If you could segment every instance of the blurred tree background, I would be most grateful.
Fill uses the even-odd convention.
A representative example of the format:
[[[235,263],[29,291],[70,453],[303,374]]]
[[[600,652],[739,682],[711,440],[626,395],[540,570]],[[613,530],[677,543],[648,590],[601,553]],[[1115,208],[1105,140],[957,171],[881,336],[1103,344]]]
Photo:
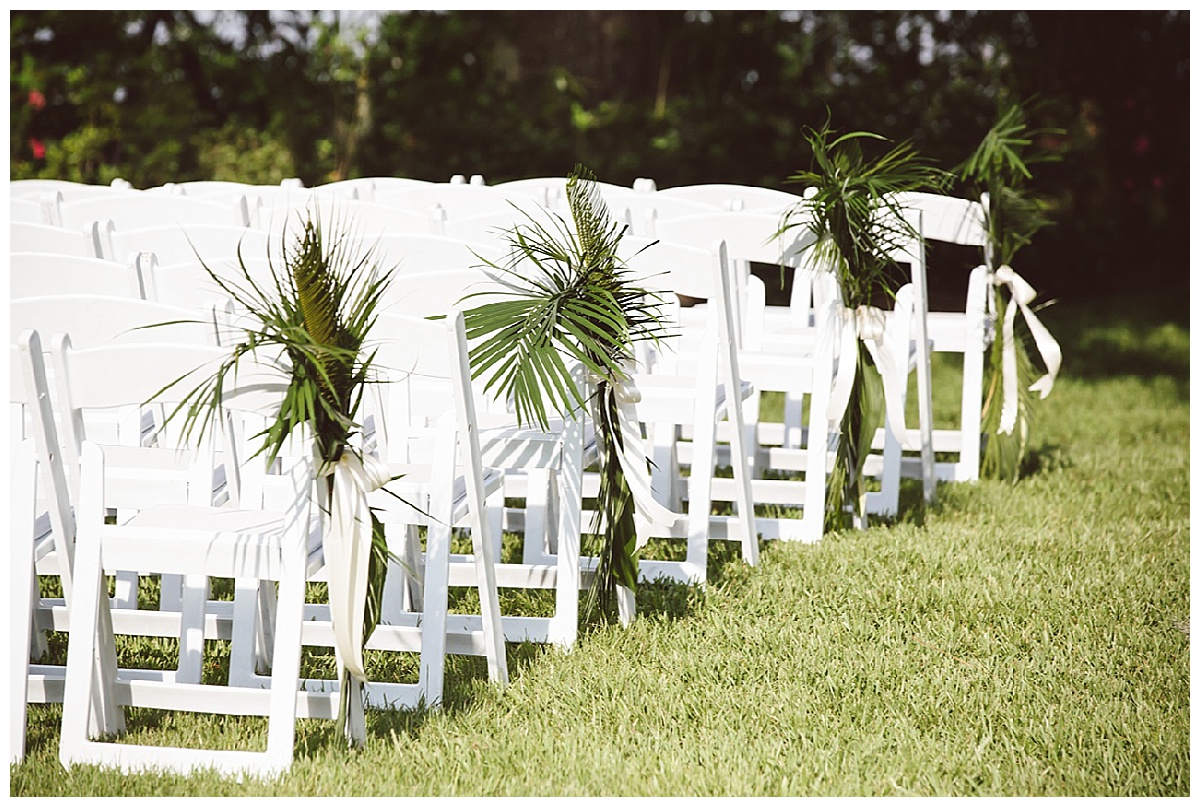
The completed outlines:
[[[838,131],[863,129],[905,141],[949,170],[969,155],[1007,100],[1027,101],[1031,127],[1062,130],[1037,143],[1058,160],[1035,166],[1032,187],[1047,199],[1055,226],[1038,234],[1018,268],[1047,297],[1079,297],[1145,286],[1183,289],[1188,283],[1189,177],[1189,13],[1185,11],[887,11],[564,11],[344,12],[10,11],[10,178],[50,177],[102,184],[120,176],[139,188],[199,178],[274,183],[294,175],[310,186],[348,177],[390,175],[445,181],[453,174],[481,174],[491,183],[528,176],[563,175],[581,161],[605,181],[626,185],[644,175],[662,187],[703,182],[749,183],[800,191],[784,178],[809,164],[801,130],[829,120]],[[964,274],[949,284],[960,294]]]

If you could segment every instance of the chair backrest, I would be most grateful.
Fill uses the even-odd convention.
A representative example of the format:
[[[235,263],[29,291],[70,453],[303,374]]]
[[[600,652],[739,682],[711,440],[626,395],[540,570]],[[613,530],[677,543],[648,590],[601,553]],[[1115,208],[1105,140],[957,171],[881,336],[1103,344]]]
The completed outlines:
[[[984,211],[980,202],[943,195],[917,192],[907,192],[896,195],[899,207],[920,215],[910,217],[910,223],[919,228],[921,235],[924,239],[963,245],[984,247],[987,243],[987,232],[984,219]]]
[[[657,231],[657,221],[664,219],[673,219],[693,215],[699,215],[720,210],[715,206],[704,202],[655,194],[626,190],[628,191],[604,193],[603,199],[613,212],[628,210],[632,234],[655,238]]]
[[[59,569],[66,601],[71,600],[74,537],[75,533],[68,479],[57,422],[51,402],[44,351],[39,334],[35,329],[26,329],[10,342],[10,401],[14,410],[23,421],[28,413],[37,460],[39,479],[39,499],[46,507],[56,552],[60,560]],[[10,433],[10,439],[17,443],[22,438],[16,431]]]
[[[386,190],[375,189],[375,202],[420,213],[427,214],[437,205],[444,209],[448,217],[459,218],[509,209],[513,196],[502,188],[482,185],[438,183],[425,183],[408,185]],[[515,200],[523,202],[527,199],[518,193]]]
[[[169,413],[230,356],[227,349],[205,345],[156,342],[104,345],[75,349],[68,334],[57,334],[50,339],[51,366],[61,427],[61,445],[70,478],[72,468],[77,468],[83,441],[97,441],[88,428],[89,416],[109,411],[122,411],[152,403]],[[287,380],[281,369],[272,371],[268,362],[239,361],[237,372],[228,375],[222,389],[222,411],[215,414],[217,424],[222,423],[224,411],[235,410],[259,419],[268,418],[278,409]],[[164,433],[165,424],[158,424],[159,432],[171,435],[158,452],[186,447],[196,450],[193,469],[197,503],[209,503],[213,494],[211,472],[216,463],[212,454],[221,436],[209,432],[202,444],[187,446],[177,421]],[[139,444],[120,439],[119,443],[130,453],[140,451]],[[226,461],[235,468],[246,455],[235,452]],[[221,444],[223,448],[233,447],[232,441]]]
[[[673,187],[659,190],[656,195],[702,202],[726,210],[755,210],[778,212],[802,200],[799,195],[779,190],[757,186],[726,183],[708,183]]]
[[[393,313],[414,316],[444,315],[457,307],[467,308],[500,298],[492,297],[491,293],[502,293],[511,290],[496,273],[488,269],[465,267],[447,268],[424,272],[401,273],[396,275],[381,300],[381,309]],[[489,294],[488,298],[471,298],[476,294]]]
[[[381,398],[383,439],[378,441],[384,455],[392,461],[409,462],[445,462],[446,438],[448,433],[457,435],[458,458],[472,500],[473,528],[486,529],[482,472],[483,462],[479,439],[475,389],[472,384],[465,329],[461,312],[454,310],[441,321],[384,312],[380,313],[373,331],[373,340],[378,340],[374,365],[387,377]]]
[[[230,226],[246,226],[248,222],[248,211],[245,198],[239,196],[236,201],[221,203],[179,195],[146,193],[141,191],[130,191],[103,196],[63,202],[58,206],[59,224],[69,228],[82,228],[94,221],[111,220],[118,229],[133,229],[161,225],[177,225],[218,224]]]
[[[239,253],[248,258],[266,257],[269,243],[269,234],[262,230],[231,225],[191,223],[160,225],[133,229],[117,227],[109,220],[101,226],[99,234],[103,257],[116,261],[127,261],[132,253],[154,252],[160,265],[169,265],[200,260],[212,263],[236,258]]]
[[[433,231],[433,225],[429,214],[354,199],[319,195],[294,193],[268,201],[258,213],[258,226],[269,231],[276,242],[282,233],[293,233],[300,230],[309,215],[320,224],[327,240],[343,237],[358,238],[369,240],[388,233],[429,233]]]
[[[103,344],[125,344],[139,342],[163,342],[217,345],[213,324],[203,319],[195,309],[167,305],[139,299],[91,294],[62,294],[47,296],[27,297],[11,300],[9,306],[10,342],[15,344],[22,331],[34,329],[44,334],[70,333],[76,348],[97,346]]]
[[[450,237],[427,234],[409,233],[392,233],[372,239],[361,239],[347,245],[354,254],[362,255],[371,249],[377,265],[398,275],[435,272],[445,269],[462,269],[480,266],[487,260],[498,264],[506,253],[494,243],[473,243]]]
[[[115,194],[128,193],[130,189],[117,185],[99,185],[52,179],[27,179],[10,181],[9,186],[10,197],[20,197],[39,201],[47,195],[62,194],[63,201],[71,201],[95,197],[110,197]]]
[[[138,269],[134,262],[117,262],[95,258],[41,253],[12,253],[10,257],[10,298],[64,294],[96,294],[144,298],[145,294]]]
[[[316,190],[322,189],[345,196],[355,193],[357,198],[363,201],[372,202],[378,201],[375,194],[384,193],[432,184],[432,181],[403,177],[378,176],[356,178],[336,181],[317,186]]]
[[[10,222],[17,222],[43,224],[48,224],[47,216],[43,211],[43,206],[37,199],[12,196],[9,201],[9,212]]]
[[[9,252],[35,252],[95,258],[103,257],[102,248],[99,240],[98,225],[94,222],[90,226],[77,231],[45,224],[26,221],[11,221]]]

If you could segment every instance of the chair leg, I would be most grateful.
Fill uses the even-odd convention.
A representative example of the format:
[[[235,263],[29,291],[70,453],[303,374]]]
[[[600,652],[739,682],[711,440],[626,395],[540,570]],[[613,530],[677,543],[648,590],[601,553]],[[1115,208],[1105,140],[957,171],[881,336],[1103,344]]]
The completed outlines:
[[[305,584],[302,561],[280,579],[274,631],[267,753],[269,771],[284,772],[290,767],[293,758],[301,655],[301,634],[305,601]]]
[[[37,584],[34,563],[33,535],[35,510],[32,468],[21,467],[13,474],[12,484],[14,488],[10,505],[10,648],[9,676],[10,682],[10,763],[20,762],[24,756],[31,637],[33,632],[33,611],[37,601]],[[31,459],[26,465],[33,466]]]
[[[448,606],[448,589],[450,542],[450,528],[436,521],[427,529],[427,549],[424,563],[420,668],[420,683],[425,706],[440,705],[443,691],[446,644],[446,626]]]
[[[99,539],[80,534],[76,543],[75,573],[66,674],[60,747],[60,762],[69,769],[73,763],[87,761],[87,746],[91,738],[122,731],[124,719],[115,697],[116,667],[111,621],[102,619],[101,614],[110,613],[108,600],[103,589],[103,576]]]
[[[205,611],[209,596],[209,579],[202,575],[187,575],[183,582],[183,594],[180,606],[180,625],[179,662],[176,679],[180,683],[200,683],[203,666]]]

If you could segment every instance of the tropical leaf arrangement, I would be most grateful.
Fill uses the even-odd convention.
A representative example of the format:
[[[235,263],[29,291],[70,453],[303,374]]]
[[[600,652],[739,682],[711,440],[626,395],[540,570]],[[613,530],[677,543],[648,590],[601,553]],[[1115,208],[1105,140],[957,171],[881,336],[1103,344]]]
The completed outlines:
[[[182,415],[185,436],[204,434],[217,420],[225,384],[242,358],[256,353],[269,360],[281,360],[290,374],[278,416],[257,435],[263,442],[257,453],[273,461],[293,431],[306,425],[314,440],[316,457],[328,470],[348,452],[362,453],[353,443],[361,428],[355,419],[367,384],[371,382],[373,353],[365,346],[390,275],[379,271],[373,249],[352,252],[351,227],[342,225],[331,239],[320,219],[308,214],[298,231],[287,230],[278,253],[269,255],[269,283],[254,278],[239,254],[236,270],[225,275],[204,264],[210,276],[243,312],[236,343],[215,371],[191,390],[171,417]],[[372,512],[363,637],[364,644],[378,624],[389,555],[383,526]],[[346,712],[347,696],[340,699],[339,729],[354,742],[362,741],[348,733]],[[363,682],[351,680],[348,670],[340,683],[344,694]],[[327,476],[327,501],[333,496],[333,476]]]
[[[895,194],[908,191],[934,191],[944,188],[950,176],[919,155],[908,141],[886,147],[890,141],[880,135],[860,130],[839,135],[827,122],[819,129],[806,128],[804,137],[812,153],[811,166],[790,176],[789,180],[806,186],[805,199],[785,213],[778,235],[798,227],[811,229],[816,239],[811,258],[815,266],[836,274],[844,306],[851,310],[878,305],[894,295],[898,270],[896,250],[919,236],[900,210]],[[843,528],[848,508],[856,524],[864,524],[866,487],[862,470],[876,430],[884,419],[884,398],[881,377],[862,341],[857,342],[856,368],[848,405],[842,417],[834,467],[829,478],[825,519],[827,530]],[[871,157],[864,147],[885,146],[880,156]]]
[[[1001,266],[1011,266],[1015,253],[1030,243],[1034,234],[1050,223],[1046,202],[1028,192],[1027,183],[1032,177],[1029,165],[1055,159],[1055,155],[1032,149],[1037,134],[1058,130],[1034,130],[1027,127],[1023,105],[1013,103],[1005,108],[972,155],[955,170],[983,206],[988,245],[985,249],[985,261],[991,274]],[[1003,392],[1003,339],[995,338],[990,347],[985,372],[982,429],[986,437],[980,468],[981,476],[1016,482],[1020,475],[1027,453],[1036,397],[1030,390],[1036,375],[1036,369],[1028,351],[1025,333],[1018,333],[1012,344],[1015,349],[1017,419],[1010,433],[1001,430]],[[989,288],[991,310],[997,323],[1004,322],[1013,301],[1000,285]]]
[[[484,261],[507,288],[486,293],[491,299],[464,311],[473,377],[485,379],[485,391],[511,401],[519,422],[550,428],[550,412],[569,419],[589,410],[595,429],[601,479],[593,546],[583,549],[600,560],[585,609],[609,612],[618,586],[636,592],[638,564],[634,501],[619,458],[624,447],[619,420],[619,399],[634,359],[634,347],[640,341],[657,339],[663,333],[658,297],[637,285],[619,257],[618,248],[625,231],[611,216],[590,169],[578,164],[569,176],[565,187],[571,222],[553,212],[539,217],[523,212],[525,220],[504,233],[511,249],[502,263]],[[572,368],[581,367],[588,378],[581,380]]]

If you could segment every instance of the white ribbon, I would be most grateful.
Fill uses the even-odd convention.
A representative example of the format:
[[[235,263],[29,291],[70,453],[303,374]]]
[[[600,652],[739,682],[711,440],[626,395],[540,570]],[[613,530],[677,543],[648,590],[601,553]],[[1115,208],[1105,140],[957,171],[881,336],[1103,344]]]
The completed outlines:
[[[1039,393],[1043,400],[1050,392],[1061,366],[1061,347],[1029,307],[1036,296],[1036,291],[1008,265],[1003,265],[996,270],[993,277],[994,286],[1009,286],[1013,304],[1008,305],[1002,330],[1002,374],[1004,390],[999,433],[1011,434],[1016,424],[1018,409],[1017,373],[1014,328],[1016,308],[1020,308],[1048,372],[1032,384],[1028,389]]]
[[[853,381],[857,371],[857,361],[854,342],[861,339],[882,378],[887,422],[903,449],[915,449],[908,442],[903,397],[907,384],[907,362],[900,363],[894,340],[887,330],[884,312],[877,308],[865,305],[853,310],[840,306],[836,310],[838,322],[834,325],[841,341],[840,353],[841,359],[827,409],[827,420],[840,423],[848,405]]]
[[[641,394],[630,377],[620,381],[609,379],[617,405],[618,427],[621,434],[622,448],[616,453],[635,506],[635,515],[647,523],[670,528],[682,516],[666,508],[654,498],[647,466],[647,460],[635,404],[641,400]],[[639,536],[635,548],[639,549],[647,543],[649,536],[645,530],[638,530]]]
[[[337,653],[342,663],[350,673],[360,679],[366,679],[363,660],[363,640],[368,564],[372,539],[372,532],[367,499],[367,494],[382,487],[390,478],[387,466],[378,458],[369,454],[362,456],[346,448],[337,462],[328,464],[322,469],[321,476],[333,475],[329,528],[324,537],[324,555],[328,573],[328,587],[331,617]]]

